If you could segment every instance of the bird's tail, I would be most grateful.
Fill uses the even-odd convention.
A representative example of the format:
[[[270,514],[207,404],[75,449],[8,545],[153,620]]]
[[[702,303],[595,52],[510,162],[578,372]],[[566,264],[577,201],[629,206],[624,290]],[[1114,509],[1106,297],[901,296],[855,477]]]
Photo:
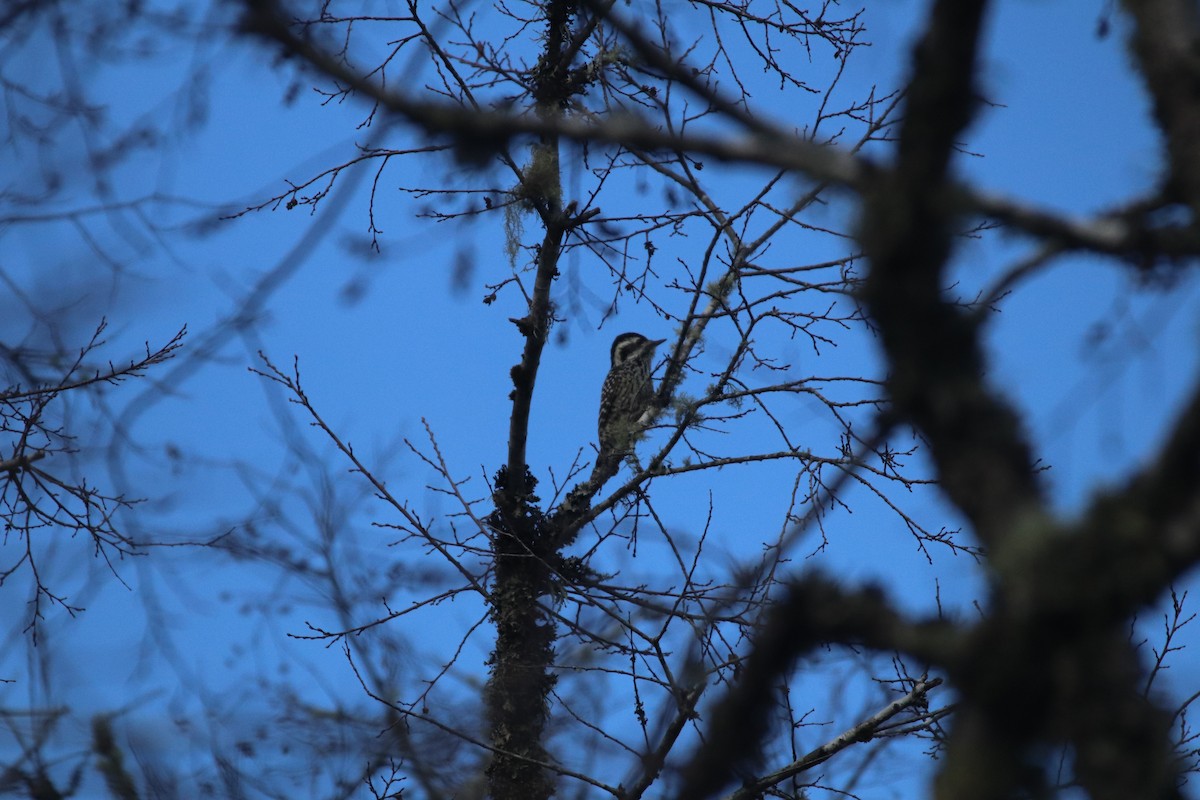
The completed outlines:
[[[623,454],[602,450],[598,455],[589,480],[593,493],[598,492],[601,487],[616,474],[619,469]]]

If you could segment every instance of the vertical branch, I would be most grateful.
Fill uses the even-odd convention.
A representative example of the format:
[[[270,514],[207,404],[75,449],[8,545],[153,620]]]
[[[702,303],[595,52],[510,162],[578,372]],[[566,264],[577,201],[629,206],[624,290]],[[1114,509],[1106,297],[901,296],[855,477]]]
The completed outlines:
[[[976,99],[974,84],[986,0],[939,0],[933,4],[925,34],[916,47],[895,166],[865,197],[861,241],[871,262],[863,297],[879,328],[882,344],[892,368],[887,387],[899,418],[911,421],[928,439],[941,486],[972,523],[985,545],[996,547],[1021,516],[1036,507],[1038,497],[1030,453],[1012,409],[989,391],[983,380],[983,359],[976,324],[943,297],[946,268],[952,253],[957,216],[947,193],[955,144],[972,117]],[[996,732],[994,715],[976,705],[990,702],[988,686],[964,700],[939,781],[939,796],[958,797],[989,784],[992,798],[1011,795],[1021,774],[1020,745]]]
[[[882,343],[893,368],[888,387],[899,416],[912,421],[928,439],[942,487],[970,520],[984,543],[993,546],[1018,517],[1040,503],[1032,455],[1013,409],[985,385],[977,322],[942,297],[958,216],[949,197],[950,161],[957,140],[971,118],[976,102],[974,76],[985,1],[935,3],[926,35],[917,48],[895,165],[867,195],[861,239],[872,266],[864,287],[864,300],[880,329]]]
[[[1153,102],[1154,114],[1165,140],[1165,150],[1168,160],[1166,189],[1170,198],[1189,204],[1194,215],[1200,214],[1200,152],[1195,145],[1200,133],[1200,106],[1195,102],[1200,89],[1200,9],[1190,0],[1126,0],[1123,4],[1134,22],[1130,40],[1130,47],[1141,68],[1141,73]]]
[[[547,762],[544,740],[550,694],[555,682],[552,670],[556,633],[555,623],[539,600],[553,594],[552,574],[547,562],[552,558],[556,537],[546,535],[550,527],[533,494],[536,482],[525,461],[536,375],[553,315],[551,292],[568,223],[562,205],[559,136],[548,132],[539,137],[517,188],[519,200],[539,214],[545,233],[536,257],[536,274],[526,317],[514,321],[525,339],[521,362],[510,372],[514,384],[507,464],[497,478],[493,518],[495,571],[492,614],[498,632],[486,694],[491,742],[496,749],[487,773],[492,800],[537,800],[554,794],[553,780],[542,765]],[[563,51],[570,45],[574,4],[568,0],[552,0],[544,7],[547,29],[543,52],[532,74],[537,115],[548,122],[559,118],[570,91]]]

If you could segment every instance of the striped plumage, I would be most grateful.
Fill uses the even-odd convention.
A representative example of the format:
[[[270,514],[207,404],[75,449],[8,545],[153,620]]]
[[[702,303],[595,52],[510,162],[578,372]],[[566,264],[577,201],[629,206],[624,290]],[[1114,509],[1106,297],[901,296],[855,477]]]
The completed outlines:
[[[651,377],[652,362],[656,348],[666,340],[650,340],[638,333],[624,333],[616,336],[610,351],[610,369],[602,387],[598,424],[599,452],[592,477],[602,476],[605,480],[615,473],[621,459],[631,451],[639,419],[653,401],[654,389]]]

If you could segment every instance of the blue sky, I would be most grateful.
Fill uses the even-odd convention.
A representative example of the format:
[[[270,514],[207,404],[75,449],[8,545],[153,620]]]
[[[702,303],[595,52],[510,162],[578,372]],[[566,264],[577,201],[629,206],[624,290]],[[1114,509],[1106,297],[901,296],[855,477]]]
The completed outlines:
[[[450,501],[424,488],[438,477],[399,441],[405,437],[428,452],[424,418],[452,470],[478,498],[506,450],[509,370],[519,356],[514,295],[483,307],[484,286],[507,274],[500,217],[460,224],[414,219],[415,202],[393,190],[394,184],[434,185],[468,169],[449,161],[403,161],[389,168],[378,202],[381,253],[365,253],[367,176],[338,178],[354,191],[308,209],[266,211],[216,223],[218,211],[255,204],[351,154],[373,134],[355,128],[365,111],[353,102],[323,106],[306,90],[285,108],[279,101],[292,79],[256,48],[215,35],[194,49],[87,75],[111,119],[170,119],[163,147],[135,157],[115,174],[118,197],[161,195],[196,200],[154,207],[155,232],[128,214],[89,217],[83,222],[95,248],[70,224],[45,224],[0,228],[4,271],[34,293],[62,285],[97,286],[79,306],[77,334],[86,334],[100,313],[113,325],[107,355],[117,361],[187,325],[198,347],[262,274],[285,263],[296,269],[271,299],[253,340],[225,340],[216,359],[191,372],[131,421],[145,452],[108,475],[101,440],[81,440],[92,481],[120,480],[148,502],[129,523],[146,537],[194,539],[243,523],[256,503],[234,463],[248,460],[261,480],[309,486],[304,469],[289,468],[281,437],[300,434],[313,463],[338,464],[338,456],[272,386],[247,372],[260,346],[285,370],[298,355],[306,388],[330,425],[385,471],[389,486],[430,516],[451,510]],[[165,550],[117,566],[129,589],[79,552],[80,542],[63,542],[46,558],[52,575],[89,609],[76,619],[53,615],[38,657],[50,661],[48,694],[23,650],[17,621],[28,586],[16,580],[0,588],[0,630],[9,631],[0,658],[0,705],[65,703],[77,709],[113,710],[137,697],[137,716],[146,731],[237,695],[249,674],[290,670],[315,704],[355,694],[339,651],[286,638],[325,614],[303,582],[187,549]],[[1024,410],[1059,511],[1075,514],[1098,488],[1120,480],[1152,453],[1196,376],[1198,281],[1185,279],[1168,291],[1136,292],[1125,268],[1096,258],[1070,258],[1018,285],[989,325],[990,379]],[[979,187],[1060,212],[1092,214],[1150,189],[1159,168],[1146,102],[1128,66],[1119,20],[1106,39],[1095,34],[1104,3],[1017,1],[996,4],[984,57],[983,90],[992,103],[968,132],[959,170]],[[586,288],[542,364],[529,459],[549,495],[549,469],[561,476],[594,435],[595,403],[612,335],[626,329],[667,337],[671,326],[630,302],[598,331],[604,283],[583,256],[570,260],[565,280]],[[965,611],[980,592],[978,572],[968,558],[941,553],[931,566],[891,515],[862,492],[850,496],[854,513],[832,515],[828,548],[796,563],[886,585],[904,608],[929,612],[935,579],[945,605]],[[702,475],[656,485],[654,494],[684,541],[702,527],[712,490],[714,573],[753,559],[778,532],[792,475],[766,470],[723,470],[716,481]],[[905,74],[911,25],[924,2],[872,2],[864,15],[873,45],[860,56],[846,86],[895,87]],[[993,233],[963,244],[954,266],[963,297],[987,287],[1031,246],[1020,238]],[[858,336],[818,355],[796,344],[799,373],[828,375],[876,369],[879,358],[869,337]],[[464,601],[406,629],[428,652],[408,655],[417,670],[458,642],[436,632],[471,623],[479,609]],[[381,568],[396,536],[368,525],[393,518],[367,503],[345,523],[359,534],[364,564]],[[832,434],[828,423],[802,404],[788,409],[790,430],[819,443]],[[909,510],[958,524],[930,493],[900,498]],[[660,545],[647,537],[638,559],[612,554],[622,569],[649,571]],[[673,239],[658,263],[695,258],[702,238]],[[1171,679],[1182,696],[1197,666],[1194,653],[1184,652]],[[55,165],[69,173],[86,171],[79,150],[57,149]],[[78,178],[59,209],[88,204],[88,184]],[[145,382],[105,396],[117,409],[151,387]],[[185,124],[192,89],[207,117],[199,128]],[[42,166],[23,158],[16,182],[34,186]],[[714,165],[732,196],[747,174]],[[335,467],[344,497],[364,492],[353,476]],[[456,288],[452,275],[460,259],[475,265],[464,288]],[[29,74],[55,80],[28,46]],[[469,661],[480,669],[489,642],[483,632]],[[0,327],[6,344],[25,330],[11,318]],[[410,140],[402,127],[378,135],[392,146]],[[145,617],[147,597],[164,610],[160,620]],[[270,530],[270,514],[262,507],[248,516]],[[198,762],[208,734],[191,730]],[[304,521],[305,510],[289,495],[287,513]],[[116,279],[97,251],[123,266]],[[272,534],[299,542],[304,529]]]

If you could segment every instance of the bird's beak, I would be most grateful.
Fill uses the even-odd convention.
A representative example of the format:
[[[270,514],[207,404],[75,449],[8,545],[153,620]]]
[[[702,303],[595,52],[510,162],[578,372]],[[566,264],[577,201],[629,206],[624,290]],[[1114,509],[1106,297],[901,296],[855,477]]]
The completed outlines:
[[[667,341],[665,338],[661,340],[651,340],[650,344],[655,348],[660,345]]]

